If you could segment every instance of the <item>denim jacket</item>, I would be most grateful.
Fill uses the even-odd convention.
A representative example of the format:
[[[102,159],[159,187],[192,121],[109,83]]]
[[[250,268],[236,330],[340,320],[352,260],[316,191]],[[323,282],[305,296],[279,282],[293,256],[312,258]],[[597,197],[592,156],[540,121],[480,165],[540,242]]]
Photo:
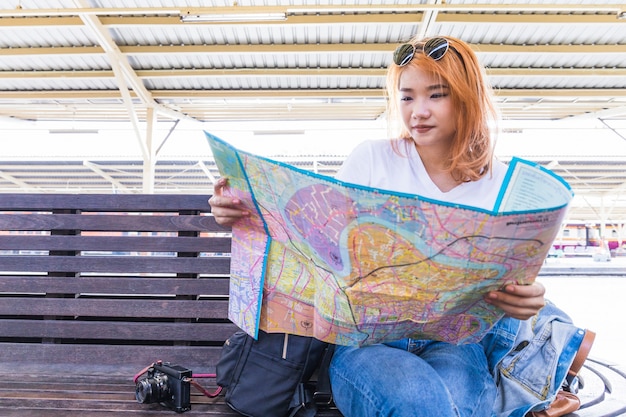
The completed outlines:
[[[570,317],[548,301],[546,305],[536,316],[524,321],[506,317],[500,320],[481,341],[487,356],[490,371],[495,379],[498,389],[498,396],[494,409],[494,415],[498,417],[523,417],[530,411],[539,411],[548,407],[563,384],[585,334],[585,330],[574,326]]]

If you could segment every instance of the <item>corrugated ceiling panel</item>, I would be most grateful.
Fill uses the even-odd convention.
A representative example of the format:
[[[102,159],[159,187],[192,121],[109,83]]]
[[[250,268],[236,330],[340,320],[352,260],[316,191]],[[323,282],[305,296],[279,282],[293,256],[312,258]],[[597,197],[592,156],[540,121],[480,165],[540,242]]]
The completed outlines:
[[[574,4],[587,5],[596,3],[620,5],[624,2],[621,0],[579,0],[534,0],[531,2],[527,0],[487,0],[489,1],[481,0],[450,0],[446,3],[455,5],[462,4],[470,5],[473,4],[491,4],[514,5],[528,5],[532,3],[534,5],[570,5]]]
[[[626,88],[626,77],[604,77],[598,78],[570,76],[570,77],[541,75],[534,77],[501,77],[495,76],[489,77],[490,82],[497,88],[536,89],[534,88],[545,89],[587,88],[591,89],[595,88],[599,89],[608,88]]]
[[[110,69],[110,64],[106,57],[102,54],[82,54],[78,55],[66,55],[62,56],[52,55],[0,56],[0,70],[7,71],[40,71],[63,70],[71,71],[72,70],[106,70]]]
[[[178,77],[149,79],[144,81],[145,85],[150,89],[160,90],[183,89],[201,90],[212,89],[230,89],[234,90],[245,89],[274,89],[278,88],[295,89],[313,89],[322,88],[326,89],[343,88],[382,88],[384,81],[381,77],[311,77],[289,76],[249,76],[233,77],[225,76],[223,77]]]
[[[139,44],[162,45],[175,45],[184,44],[188,45],[267,44],[305,44],[330,43],[343,44],[377,42],[395,42],[399,39],[408,39],[415,33],[418,25],[394,24],[363,24],[347,23],[340,25],[314,24],[252,26],[248,25],[196,25],[170,26],[160,27],[156,30],[147,26],[121,26],[113,27],[111,33],[120,45],[135,45]]]
[[[232,6],[232,1],[226,0],[88,0],[94,7],[111,8],[125,7],[129,8],[140,7],[195,7],[225,7]],[[242,6],[246,5],[244,1],[239,1],[238,4]]]
[[[223,69],[302,68],[385,68],[391,60],[392,53],[369,53],[365,54],[350,52],[316,53],[256,53],[252,51],[248,54],[243,55],[239,53],[209,54],[145,54],[140,57],[130,57],[129,61],[135,69]]]
[[[30,26],[26,31],[22,27],[14,28],[10,26],[0,26],[0,47],[4,48],[15,47],[49,47],[72,46],[88,46],[99,45],[96,39],[88,29],[82,26]]]
[[[522,23],[506,22],[508,23],[487,22],[460,24],[456,22],[436,22],[433,26],[432,34],[444,34],[460,38],[471,43],[523,45],[548,45],[605,44],[610,45],[621,44],[625,41],[624,24],[617,22],[613,24],[604,22],[595,24],[583,23],[548,24],[544,23]]]
[[[477,54],[482,63],[488,67],[497,68],[606,68],[613,68],[626,67],[626,52],[624,53],[614,53],[590,56],[585,54],[559,53],[542,54],[522,53],[487,54],[481,53]]]
[[[0,90],[13,91],[24,90],[22,91],[53,90],[113,90],[117,92],[118,88],[114,79],[79,79],[66,77],[64,78],[49,78],[44,80],[38,79],[0,79]]]
[[[385,52],[354,52],[361,44],[394,44],[407,40],[420,29],[420,22],[390,24],[348,21],[336,24],[180,24],[174,17],[174,24],[128,24],[121,20],[105,29],[122,49],[124,56],[137,71],[135,75],[148,89],[167,90],[209,90],[213,93],[226,90],[315,89],[382,89],[384,75],[361,76],[354,71],[333,76],[306,70],[325,69],[373,69],[372,73],[387,66],[394,46]],[[498,70],[490,78],[497,88],[520,88],[511,95],[524,95],[526,90],[549,88],[579,89],[583,97],[586,88],[613,89],[623,88],[623,71],[616,71],[615,76],[602,72],[595,81],[580,71],[560,72],[550,76],[550,68],[625,68],[626,53],[599,53],[545,52],[518,52],[520,46],[533,44],[566,45],[614,43],[623,46],[626,41],[623,23],[577,23],[559,24],[559,19],[538,23],[502,22],[497,16],[517,15],[511,5],[519,4],[518,10],[531,6],[526,0],[448,0],[436,15],[428,34],[449,34],[489,48],[497,45],[518,47],[507,53],[478,53],[485,66]],[[37,47],[97,45],[97,39],[87,26],[81,26],[78,19],[74,18],[62,27],[0,27],[0,47],[33,48],[32,55],[26,50],[0,55],[0,71],[6,72],[0,87],[6,90],[104,90],[119,91],[111,73],[102,73],[87,77],[83,74],[48,74],[48,70],[109,70],[110,62],[106,54],[55,55],[45,48],[38,52]],[[22,6],[57,9],[76,8],[81,4],[93,7],[119,8],[156,7],[187,8],[219,6],[232,7],[231,0],[86,0],[82,3],[71,0],[32,0]],[[343,6],[410,5],[430,3],[426,0],[415,1],[327,0],[240,0],[238,6],[305,6],[309,7]],[[502,11],[497,14],[479,11],[449,13],[443,10],[454,5],[486,4],[502,5]],[[230,53],[208,48],[206,55],[183,47],[196,47],[218,45],[246,45],[247,50]],[[255,51],[255,45],[277,45],[305,45],[310,49],[300,52],[280,52],[269,49]],[[202,73],[196,78],[184,74],[175,78],[170,69],[197,69],[224,70],[224,74]],[[534,0],[532,6],[574,4],[589,5],[589,0]],[[144,54],[138,48],[157,45],[180,46],[182,52],[162,52],[148,48]],[[537,77],[515,70],[523,68],[538,68]],[[317,43],[335,52],[310,52]],[[48,103],[57,118],[56,98]],[[34,71],[22,78],[11,71]],[[603,4],[623,5],[619,0],[603,0]],[[86,116],[93,113],[93,107],[81,109]],[[300,70],[300,75],[295,71],[271,71],[280,68]],[[536,94],[528,99],[532,102],[542,98]],[[165,71],[151,76],[150,69]],[[138,113],[142,115],[146,108],[139,105]],[[227,74],[230,69],[241,70],[232,75]],[[566,15],[569,9],[562,8],[559,14]],[[501,75],[511,68],[511,74]],[[120,106],[119,113],[127,110]],[[370,14],[372,21],[378,18]]]

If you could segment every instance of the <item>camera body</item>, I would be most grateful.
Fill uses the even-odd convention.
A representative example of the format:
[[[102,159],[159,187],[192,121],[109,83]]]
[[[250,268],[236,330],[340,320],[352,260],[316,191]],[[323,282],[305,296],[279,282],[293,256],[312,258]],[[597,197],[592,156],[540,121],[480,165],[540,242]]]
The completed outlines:
[[[166,362],[157,362],[147,369],[146,377],[136,382],[136,398],[139,403],[160,403],[180,414],[191,409],[190,398],[190,380],[192,376],[192,371],[186,368]]]

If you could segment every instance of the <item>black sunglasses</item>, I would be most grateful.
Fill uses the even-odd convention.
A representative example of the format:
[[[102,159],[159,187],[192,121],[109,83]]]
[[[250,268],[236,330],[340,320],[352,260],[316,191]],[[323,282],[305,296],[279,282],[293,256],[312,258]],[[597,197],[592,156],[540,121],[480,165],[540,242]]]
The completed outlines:
[[[448,40],[440,37],[430,39],[424,43],[422,48],[419,49],[427,56],[436,61],[440,60],[447,52],[450,46]],[[415,45],[409,43],[398,46],[393,55],[393,62],[397,65],[402,67],[408,64],[413,58],[418,49]]]

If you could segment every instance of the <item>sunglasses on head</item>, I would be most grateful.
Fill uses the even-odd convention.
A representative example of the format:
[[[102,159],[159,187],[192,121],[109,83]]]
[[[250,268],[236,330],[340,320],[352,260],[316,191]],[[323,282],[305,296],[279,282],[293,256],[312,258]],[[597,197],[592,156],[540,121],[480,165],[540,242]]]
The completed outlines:
[[[393,57],[393,62],[397,65],[402,67],[406,65],[414,58],[415,54],[418,50],[423,52],[427,56],[436,61],[440,60],[447,52],[450,46],[448,40],[440,37],[430,39],[423,44],[423,47],[419,48],[414,45],[409,43],[401,45],[395,50]]]

